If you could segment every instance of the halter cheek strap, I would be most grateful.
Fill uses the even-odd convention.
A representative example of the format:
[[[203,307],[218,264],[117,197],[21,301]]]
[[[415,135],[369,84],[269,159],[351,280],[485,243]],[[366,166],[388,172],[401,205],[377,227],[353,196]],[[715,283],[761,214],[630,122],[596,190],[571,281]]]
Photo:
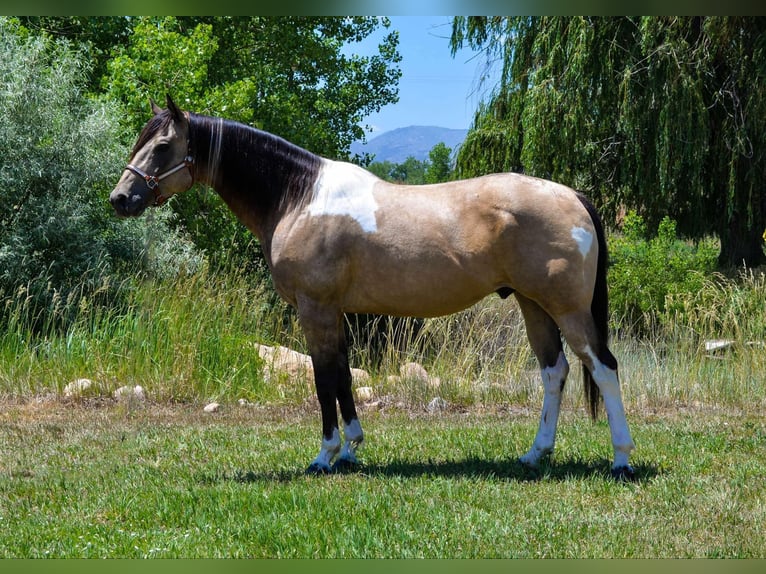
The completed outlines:
[[[185,168],[189,169],[193,182],[194,178],[193,166],[194,164],[194,159],[191,155],[187,155],[180,163],[166,171],[158,175],[150,175],[139,168],[131,164],[126,165],[126,169],[141,177],[145,180],[147,187],[154,193],[154,205],[160,206],[168,200],[169,196],[163,196],[159,190],[159,182],[166,178]]]

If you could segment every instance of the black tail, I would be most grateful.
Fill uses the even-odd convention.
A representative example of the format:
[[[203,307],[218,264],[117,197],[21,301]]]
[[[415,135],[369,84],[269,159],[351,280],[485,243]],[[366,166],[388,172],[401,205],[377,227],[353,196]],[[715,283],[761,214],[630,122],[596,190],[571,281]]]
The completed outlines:
[[[608,323],[609,315],[608,292],[606,276],[608,261],[607,247],[604,230],[599,216],[591,202],[583,195],[578,192],[578,198],[590,215],[597,235],[598,251],[597,271],[591,307],[591,311],[598,334],[598,348],[593,350],[599,358],[609,366],[616,368],[616,361],[608,349]],[[597,419],[601,396],[599,389],[594,380],[590,371],[583,365],[583,379],[585,395],[592,419]]]

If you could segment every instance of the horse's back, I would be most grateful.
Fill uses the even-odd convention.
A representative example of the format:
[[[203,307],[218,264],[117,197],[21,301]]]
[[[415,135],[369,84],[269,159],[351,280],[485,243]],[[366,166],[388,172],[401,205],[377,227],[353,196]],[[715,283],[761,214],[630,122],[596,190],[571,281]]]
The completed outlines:
[[[276,283],[282,275],[303,283],[286,289],[313,293],[313,297],[332,300],[345,311],[403,315],[433,316],[451,313],[466,308],[492,292],[516,290],[536,300],[548,298],[555,290],[587,290],[592,269],[584,270],[594,243],[592,222],[573,190],[552,182],[516,174],[499,174],[440,184],[404,187],[363,175],[361,168],[331,161],[311,204],[286,226],[284,240],[279,242],[283,269],[274,268]]]

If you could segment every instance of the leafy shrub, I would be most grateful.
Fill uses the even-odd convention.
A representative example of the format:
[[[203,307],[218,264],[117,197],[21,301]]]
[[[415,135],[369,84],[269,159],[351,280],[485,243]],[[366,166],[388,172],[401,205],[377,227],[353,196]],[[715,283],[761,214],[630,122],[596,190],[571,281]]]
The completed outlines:
[[[15,298],[24,291],[28,316],[47,320],[52,314],[66,318],[60,311],[61,302],[67,302],[67,308],[76,309],[80,297],[92,292],[103,292],[104,284],[115,285],[109,278],[127,262],[144,263],[144,268],[158,267],[167,268],[167,264],[154,265],[153,261],[179,261],[179,249],[170,255],[162,244],[151,254],[147,248],[150,237],[162,235],[164,245],[177,246],[162,216],[140,223],[117,220],[107,200],[108,195],[124,167],[128,149],[122,141],[118,120],[122,114],[113,100],[89,98],[84,90],[88,74],[87,57],[65,43],[30,35],[12,19],[0,18],[0,204],[0,302]],[[3,304],[0,308],[0,320],[8,318]]]
[[[656,236],[649,238],[646,226],[642,216],[630,211],[625,218],[622,234],[610,237],[610,259],[609,282],[612,307],[618,318],[640,332],[644,332],[659,320],[672,316],[674,312],[683,310],[677,295],[699,292],[707,276],[715,269],[719,246],[711,239],[706,239],[694,244],[682,240],[677,237],[675,221],[666,216],[659,224]]]

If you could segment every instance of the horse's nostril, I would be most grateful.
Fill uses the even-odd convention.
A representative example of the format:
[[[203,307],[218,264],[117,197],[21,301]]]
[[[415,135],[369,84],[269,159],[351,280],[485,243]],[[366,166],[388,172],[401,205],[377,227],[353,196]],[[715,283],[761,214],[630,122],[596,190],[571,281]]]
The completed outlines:
[[[110,197],[110,202],[114,210],[119,214],[124,214],[126,210],[127,196],[123,194],[112,194]]]

